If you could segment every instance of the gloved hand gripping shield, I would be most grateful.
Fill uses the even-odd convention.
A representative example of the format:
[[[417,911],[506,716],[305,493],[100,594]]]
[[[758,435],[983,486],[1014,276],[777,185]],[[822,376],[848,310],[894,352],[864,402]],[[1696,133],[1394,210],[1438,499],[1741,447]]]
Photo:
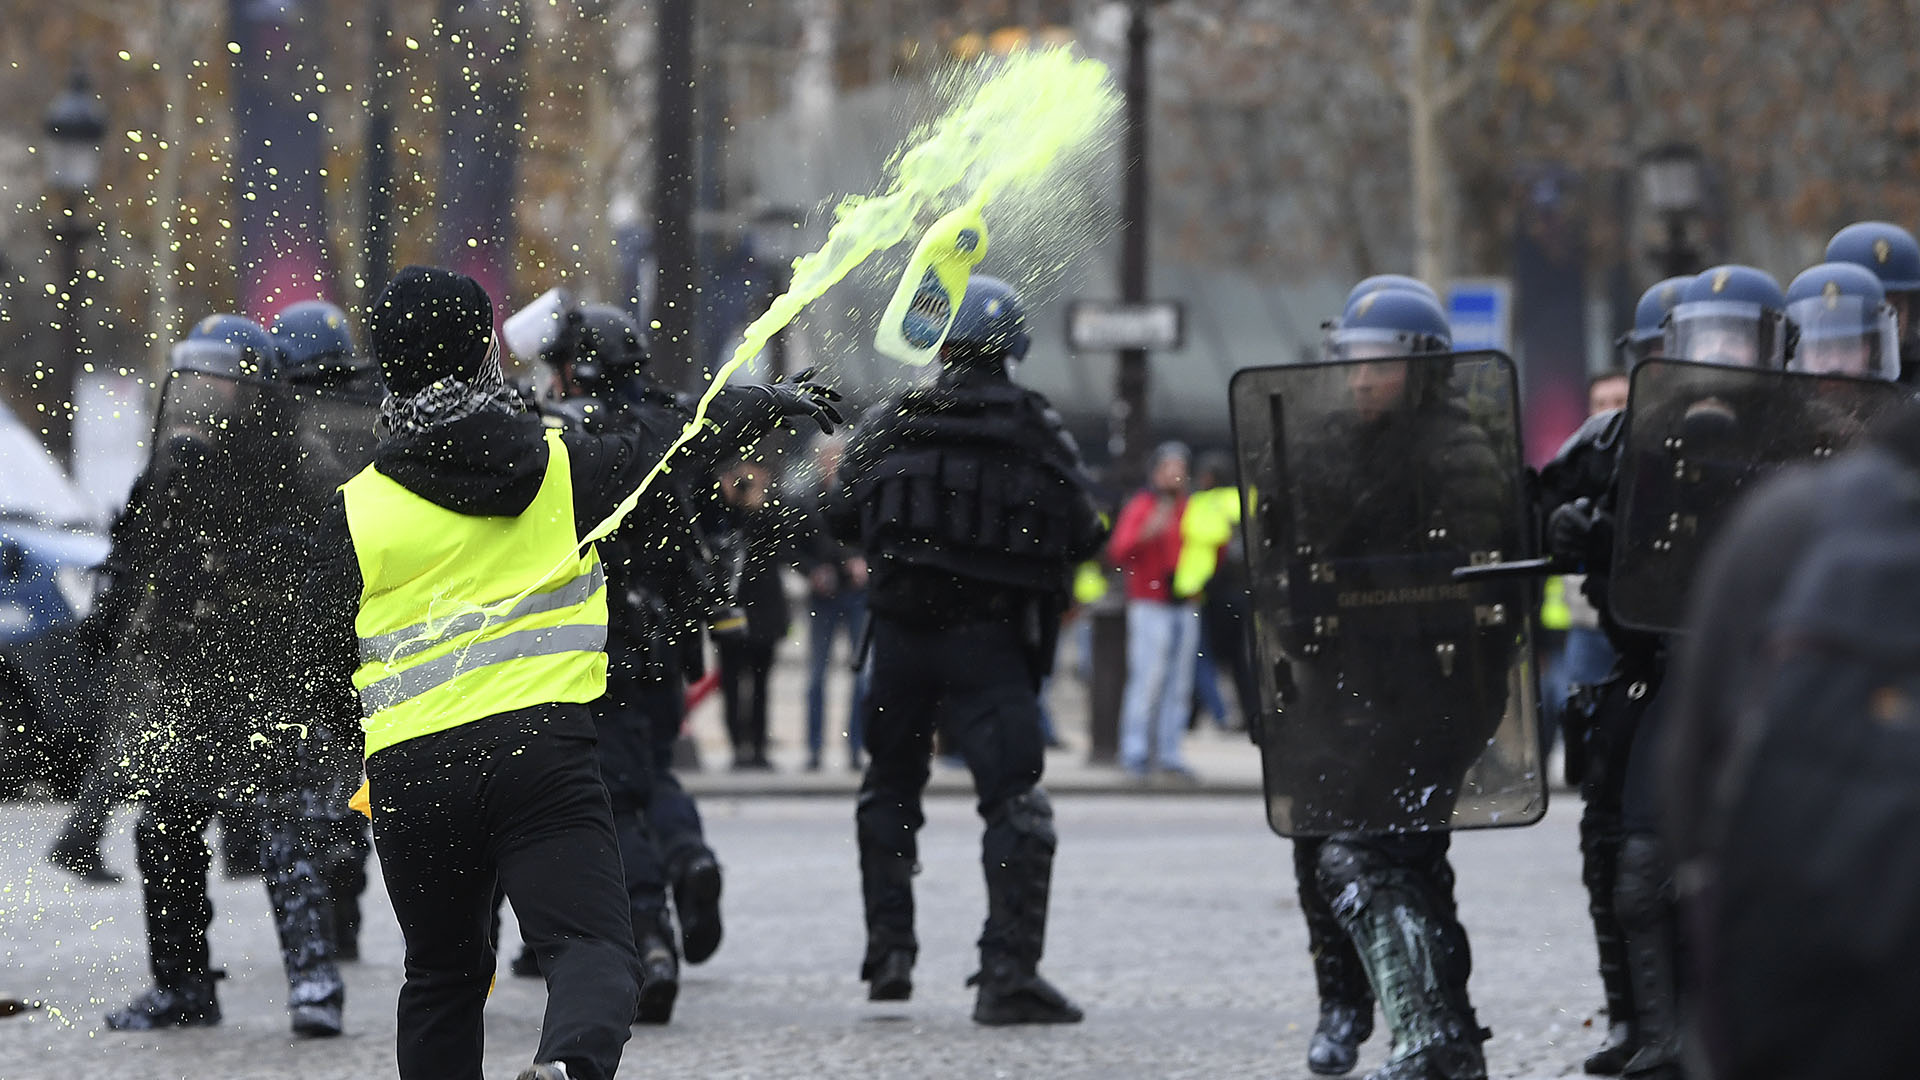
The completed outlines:
[[[1910,389],[1885,381],[1654,358],[1641,363],[1632,375],[1610,579],[1610,606],[1614,619],[1633,628],[1662,633],[1678,631],[1684,623],[1688,590],[1702,558],[1743,494],[1778,466],[1824,459],[1858,441],[1878,414],[1910,395]]]
[[[1270,825],[1286,837],[1529,825],[1544,812],[1532,659],[1533,584],[1512,577],[1456,582],[1454,568],[1523,557],[1532,551],[1523,487],[1515,373],[1507,356],[1485,352],[1390,357],[1249,369],[1235,375],[1230,393],[1243,503],[1242,524],[1253,594],[1263,720],[1259,734]]]

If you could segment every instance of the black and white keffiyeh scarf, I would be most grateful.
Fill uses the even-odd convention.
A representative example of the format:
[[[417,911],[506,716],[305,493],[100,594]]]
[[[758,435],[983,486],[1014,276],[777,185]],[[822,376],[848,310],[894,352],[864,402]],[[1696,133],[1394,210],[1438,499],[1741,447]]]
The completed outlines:
[[[375,432],[382,438],[418,434],[432,427],[489,411],[512,415],[525,411],[525,403],[518,393],[507,385],[498,358],[498,342],[496,338],[477,373],[470,380],[450,379],[437,380],[416,394],[405,398],[389,395],[382,404]]]

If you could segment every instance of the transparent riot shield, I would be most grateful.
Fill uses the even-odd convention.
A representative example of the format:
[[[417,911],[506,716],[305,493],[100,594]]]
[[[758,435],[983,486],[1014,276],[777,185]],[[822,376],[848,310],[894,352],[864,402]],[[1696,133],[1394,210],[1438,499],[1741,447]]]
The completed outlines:
[[[1283,836],[1420,831],[1532,824],[1545,811],[1532,650],[1533,583],[1512,578],[1456,582],[1454,568],[1530,555],[1531,531],[1523,493],[1514,367],[1497,352],[1243,369],[1230,384],[1233,427],[1242,480],[1243,529],[1255,611],[1255,652],[1264,701],[1260,736],[1269,822]]]
[[[1683,626],[1689,589],[1699,563],[1742,495],[1771,470],[1789,463],[1817,461],[1856,442],[1880,412],[1911,396],[1911,390],[1893,383],[1834,376],[1700,364],[1672,359],[1652,359],[1637,365],[1632,376],[1626,438],[1621,465],[1609,594],[1612,616],[1624,625],[1653,632],[1673,632]]]
[[[314,721],[293,690],[307,682],[295,668],[304,636],[303,586],[314,522],[336,487],[371,459],[375,399],[296,390],[260,379],[176,370],[164,386],[148,464],[114,533],[114,561],[123,579],[114,587],[135,589],[117,666],[132,676],[124,738],[136,787],[210,799],[253,798],[262,779],[285,774],[294,746],[310,734]]]

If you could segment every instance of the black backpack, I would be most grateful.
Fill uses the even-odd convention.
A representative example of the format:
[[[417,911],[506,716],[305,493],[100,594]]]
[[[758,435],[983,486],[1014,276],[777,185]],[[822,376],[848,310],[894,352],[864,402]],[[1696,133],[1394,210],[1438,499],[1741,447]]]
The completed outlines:
[[[1851,1077],[1913,1075],[1920,1070],[1920,476],[1883,451],[1853,454],[1823,469],[1821,518],[1811,545],[1791,570],[1767,623],[1749,685],[1737,691],[1738,725],[1712,795],[1715,874],[1699,904],[1705,1033],[1723,1080],[1757,1077]]]

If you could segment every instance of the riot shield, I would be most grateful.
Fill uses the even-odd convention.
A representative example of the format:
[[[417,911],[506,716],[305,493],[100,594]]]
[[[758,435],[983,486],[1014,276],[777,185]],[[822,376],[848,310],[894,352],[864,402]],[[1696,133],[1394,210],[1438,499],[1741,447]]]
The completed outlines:
[[[1612,616],[1623,625],[1654,632],[1673,632],[1683,626],[1688,592],[1699,562],[1742,495],[1767,473],[1782,465],[1821,459],[1855,442],[1880,412],[1911,396],[1911,390],[1892,383],[1835,376],[1701,364],[1671,359],[1652,359],[1637,365],[1632,376],[1626,437],[1621,465],[1609,594]]]
[[[1263,697],[1260,742],[1270,826],[1283,836],[1422,831],[1532,824],[1545,811],[1532,652],[1533,583],[1512,578],[1455,582],[1454,568],[1528,555],[1532,546],[1522,475],[1513,362],[1494,352],[1243,369],[1230,384],[1233,429],[1241,472],[1244,540],[1255,614],[1255,653]]]
[[[246,378],[176,370],[164,387],[148,465],[115,532],[114,562],[135,592],[117,667],[129,675],[127,757],[136,786],[211,798],[251,798],[264,778],[281,775],[316,721],[296,691],[308,681],[291,668],[302,651],[302,594],[313,524],[332,491],[370,458],[373,403]]]

